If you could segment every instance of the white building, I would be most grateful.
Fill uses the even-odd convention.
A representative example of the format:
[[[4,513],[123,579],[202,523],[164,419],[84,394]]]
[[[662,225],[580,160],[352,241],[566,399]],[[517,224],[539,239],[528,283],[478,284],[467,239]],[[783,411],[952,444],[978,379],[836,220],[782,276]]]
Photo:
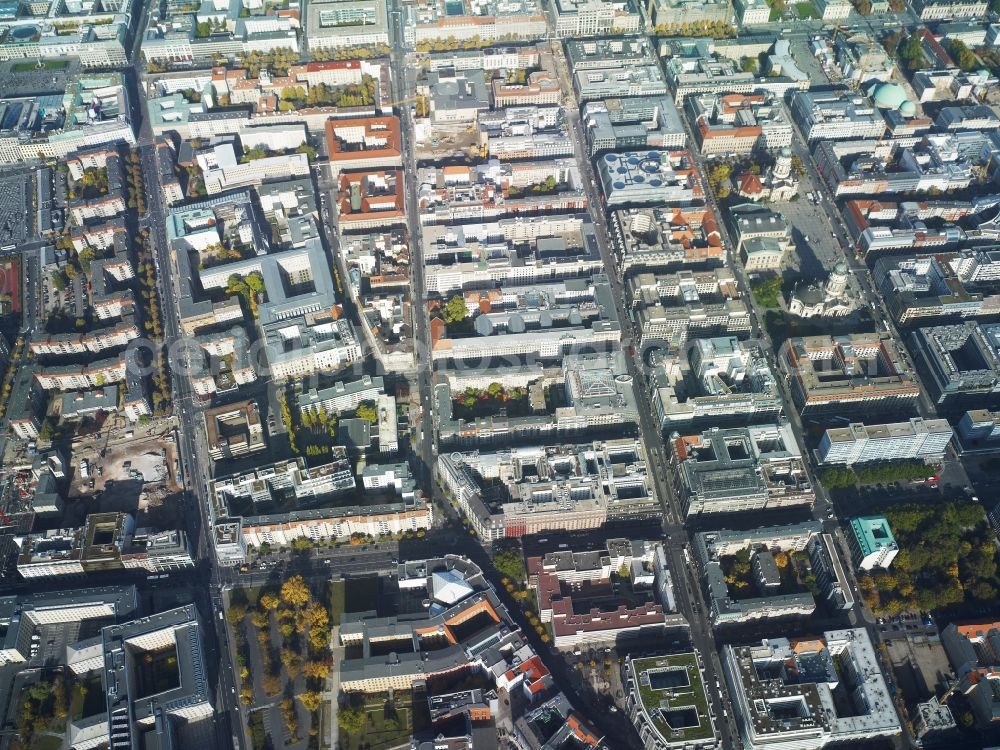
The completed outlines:
[[[862,463],[911,459],[923,459],[927,461],[941,461],[952,439],[953,431],[947,420],[912,418],[907,422],[867,425],[852,422],[848,427],[827,429],[820,443],[818,454],[821,463],[850,465]]]
[[[825,632],[821,638],[794,642],[782,637],[764,640],[753,646],[724,646],[722,653],[723,669],[733,705],[734,717],[746,750],[817,750],[832,743],[859,742],[900,734],[901,726],[881,670],[879,659],[866,631],[860,628]],[[847,697],[848,707],[834,701],[834,690]]]
[[[636,34],[642,27],[642,18],[632,0],[554,0],[550,5],[550,12],[554,20],[555,34],[560,37],[615,36],[626,34]]]
[[[740,23],[743,27],[766,24],[770,21],[771,6],[764,0],[740,0],[736,4],[737,10],[739,14]]]
[[[885,121],[876,109],[862,95],[845,91],[817,92],[803,91],[793,94],[791,105],[792,114],[809,141],[822,140],[830,141],[881,137],[885,130]]]
[[[223,144],[212,151],[197,155],[202,170],[206,193],[210,195],[259,184],[269,180],[279,180],[310,175],[308,157],[304,154],[298,153],[255,159],[244,163],[237,160],[232,144]],[[287,134],[282,127],[283,137],[287,139]],[[250,137],[251,130],[244,131]]]

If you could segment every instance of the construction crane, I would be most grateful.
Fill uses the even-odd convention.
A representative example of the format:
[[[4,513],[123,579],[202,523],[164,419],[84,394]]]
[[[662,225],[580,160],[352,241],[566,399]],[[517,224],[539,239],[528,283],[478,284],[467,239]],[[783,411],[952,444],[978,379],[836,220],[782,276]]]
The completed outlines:
[[[857,64],[857,75],[852,76],[851,87],[851,91],[859,91],[863,80],[873,63],[875,58],[875,49],[877,44],[872,36],[866,35],[865,51],[860,57]]]

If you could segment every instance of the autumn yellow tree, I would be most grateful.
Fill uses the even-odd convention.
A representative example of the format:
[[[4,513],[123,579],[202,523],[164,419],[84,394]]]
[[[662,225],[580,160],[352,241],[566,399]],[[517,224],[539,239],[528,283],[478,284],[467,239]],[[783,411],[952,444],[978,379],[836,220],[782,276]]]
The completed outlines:
[[[311,595],[309,589],[302,576],[296,575],[284,582],[281,587],[280,596],[281,600],[287,604],[294,607],[303,607],[310,601]]]
[[[269,625],[269,618],[266,612],[256,611],[251,616],[251,622],[256,628],[263,629]]]
[[[282,683],[279,675],[271,674],[267,674],[262,679],[261,684],[266,694],[273,696],[281,692]]]
[[[332,667],[327,663],[320,661],[308,661],[303,666],[302,671],[305,676],[312,679],[326,679],[329,675]]]
[[[229,609],[226,616],[231,625],[236,626],[243,621],[247,613],[246,607],[240,604],[232,604]]]
[[[264,609],[269,611],[277,609],[280,603],[278,597],[272,594],[265,594],[260,597],[259,605]]]
[[[288,648],[282,648],[280,655],[280,660],[290,678],[293,679],[298,675],[301,665],[302,659],[300,655]]]
[[[298,699],[307,710],[311,712],[318,710],[322,701],[322,697],[320,693],[315,691],[307,691],[297,696]]]

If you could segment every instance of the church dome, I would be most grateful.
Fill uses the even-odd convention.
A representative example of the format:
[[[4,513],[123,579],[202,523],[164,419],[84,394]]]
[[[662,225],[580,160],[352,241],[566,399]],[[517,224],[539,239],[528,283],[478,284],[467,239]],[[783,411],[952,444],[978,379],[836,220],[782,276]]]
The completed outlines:
[[[905,90],[899,84],[891,83],[883,83],[876,86],[873,90],[872,96],[873,102],[876,106],[882,109],[899,109],[907,100],[907,95]]]

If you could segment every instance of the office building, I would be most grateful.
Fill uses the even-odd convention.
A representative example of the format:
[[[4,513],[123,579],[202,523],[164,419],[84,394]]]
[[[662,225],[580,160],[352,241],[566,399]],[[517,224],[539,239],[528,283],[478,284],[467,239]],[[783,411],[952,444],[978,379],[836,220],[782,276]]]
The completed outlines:
[[[867,571],[877,568],[888,569],[899,550],[890,528],[888,521],[884,516],[866,516],[851,519],[847,536],[854,563],[859,569]]]
[[[920,394],[920,385],[892,337],[875,334],[854,334],[840,337],[820,336],[789,338],[778,352],[778,362],[789,378],[794,401],[803,414],[825,411],[845,412],[863,410],[870,414],[879,411],[896,411],[909,409]]]
[[[853,608],[855,601],[850,581],[844,571],[835,539],[832,534],[824,533],[813,536],[806,545],[812,570],[817,584],[827,603],[832,609],[845,611]]]
[[[263,427],[256,402],[249,400],[211,408],[203,412],[209,455],[213,460],[217,461],[266,450]]]
[[[390,41],[388,17],[385,0],[366,0],[347,2],[340,0],[320,0],[308,4],[306,17],[305,36],[310,50],[335,49],[339,48],[388,46]]]
[[[797,750],[817,750],[833,743],[859,742],[896,735],[901,731],[900,722],[880,667],[880,661],[866,629],[825,631],[819,639],[794,641],[781,637],[762,640],[759,645],[741,646],[726,645],[722,651],[723,669],[732,700],[734,715],[744,746],[750,750],[793,747]]]
[[[689,750],[712,747],[716,745],[716,730],[708,708],[708,697],[702,675],[701,656],[697,651],[684,653],[666,654],[641,658],[627,657],[621,667],[626,709],[645,748],[652,750]]]
[[[989,453],[1000,450],[1000,412],[983,409],[973,409],[964,413],[955,429],[956,447],[961,454],[982,452]]]
[[[299,394],[296,400],[299,411],[338,413],[354,410],[364,402],[376,402],[385,392],[383,377],[364,375],[360,379],[346,382],[341,381],[330,387],[318,390],[314,388]]]
[[[925,135],[914,144],[911,139],[878,141],[872,140],[834,141],[823,140],[817,144],[813,154],[818,173],[835,196],[870,195],[939,191],[943,193],[966,188],[972,182],[974,167],[988,165],[995,133],[974,131]]]
[[[969,19],[982,20],[986,15],[989,5],[983,0],[918,0],[914,8],[922,21],[930,21],[960,19]]]
[[[912,335],[914,358],[921,367],[924,385],[931,399],[940,406],[950,409],[974,406],[992,408],[1000,398],[1000,326],[994,324],[986,325],[970,322],[917,329]]]
[[[588,529],[598,528],[609,520],[658,517],[660,510],[646,467],[645,451],[636,439],[618,439],[582,445],[515,447],[497,453],[475,452],[438,454],[438,467],[442,480],[481,539],[491,541],[505,537],[530,535],[548,531]],[[492,489],[498,479],[507,491],[501,496]]]
[[[530,586],[537,592],[539,619],[552,629],[554,645],[559,649],[573,649],[584,643],[614,643],[630,639],[663,635],[668,628],[685,628],[687,624],[683,617],[671,611],[672,591],[666,603],[657,603],[639,594],[634,602],[618,604],[616,608],[588,606],[591,597],[611,588],[611,574],[626,570],[633,590],[638,592],[651,586],[657,576],[670,577],[669,570],[653,571],[658,562],[665,563],[665,556],[656,554],[655,544],[621,539],[608,539],[608,550],[595,552],[576,552],[564,551],[528,558],[526,562]]]
[[[562,37],[620,36],[626,34],[635,34],[642,29],[642,16],[634,0],[558,0],[552,3],[550,10],[556,35]]]
[[[471,123],[476,121],[479,111],[490,110],[490,98],[483,70],[476,69],[458,70],[448,68],[428,71],[424,80],[417,87],[418,94],[427,97],[430,121],[435,124],[448,123]]]
[[[654,414],[663,429],[669,432],[676,426],[687,426],[697,423],[741,422],[745,423],[774,421],[781,413],[782,407],[776,379],[760,346],[729,336],[693,340],[680,357],[665,359],[654,367],[651,385],[651,397]]]
[[[169,747],[185,738],[195,725],[209,726],[214,712],[197,611],[193,604],[128,622],[109,626],[102,630],[103,667],[102,682],[107,693],[108,732],[111,750],[139,750],[151,746]],[[157,680],[153,671],[164,670],[173,677],[170,681]]]
[[[562,95],[558,80],[545,71],[536,71],[528,74],[526,83],[511,83],[502,78],[494,79],[492,83],[494,108],[553,105],[558,105],[561,101]]]
[[[951,710],[947,704],[939,702],[937,696],[932,696],[929,700],[916,704],[916,718],[914,722],[914,734],[921,742],[929,744],[937,744],[955,738],[957,731],[957,724]]]
[[[907,422],[865,425],[861,423],[852,423],[846,427],[826,429],[817,452],[820,463],[853,465],[872,462],[920,459],[930,462],[940,461],[944,457],[953,435],[953,431],[947,420],[912,418]]]
[[[602,192],[609,209],[650,204],[680,206],[701,205],[705,198],[704,187],[687,150],[651,150],[642,152],[607,153],[597,159],[597,172]]]
[[[36,644],[41,640],[41,636],[67,625],[82,627],[102,622],[128,620],[139,608],[135,585],[98,587],[43,593],[28,593],[0,597],[0,630],[3,634],[0,644],[0,665],[21,664],[30,667],[42,667],[43,659]],[[71,658],[67,666],[76,673],[75,665]],[[92,669],[99,668],[100,659],[96,665],[87,665]],[[64,654],[58,654],[61,661]]]
[[[503,108],[480,113],[478,117],[478,146],[489,157],[500,161],[535,160],[573,156],[573,147],[563,109],[555,106],[537,106],[533,103],[516,106],[511,105]]]
[[[963,695],[975,718],[975,726],[981,729],[988,729],[994,726],[1000,713],[1000,680],[997,673],[998,655],[998,637],[1000,629],[996,621],[951,622],[941,633],[941,642],[948,656],[948,660],[958,679],[955,689]]]
[[[815,599],[803,585],[794,586],[784,582],[777,568],[772,551],[801,551],[821,530],[817,522],[805,522],[800,524],[752,529],[747,531],[716,530],[695,534],[693,545],[694,556],[698,562],[709,615],[713,624],[722,625],[771,618],[809,616],[815,609]],[[723,558],[743,554],[750,563],[750,571],[742,583],[743,589],[731,588],[723,568]]]
[[[619,96],[638,97],[659,96],[667,93],[667,86],[659,65],[654,62],[647,64],[612,63],[602,68],[574,69],[573,82],[577,97],[581,104],[592,101]]]
[[[393,226],[405,223],[404,181],[401,170],[366,170],[340,174],[336,199],[338,228],[342,233]]]
[[[642,273],[629,277],[626,283],[626,291],[636,324],[640,330],[640,347],[654,346],[675,355],[689,338],[702,338],[745,334],[750,330],[749,312],[728,272],[722,268],[708,272],[681,271],[674,274]]]
[[[401,166],[400,122],[396,116],[381,116],[379,117],[328,119],[326,123],[326,139],[331,173],[335,177],[343,170],[378,169]]]
[[[685,505],[686,516],[691,517],[706,513],[725,513],[808,505],[813,502],[814,494],[791,425],[784,423],[737,428],[712,428],[699,434],[679,435],[674,432],[669,441],[671,452],[669,461],[674,485]]]
[[[496,0],[475,3],[470,0],[462,0],[448,6],[433,4],[409,5],[403,6],[401,22],[405,41],[411,45],[432,44],[450,39],[462,41],[473,39],[488,41],[504,39],[523,39],[533,41],[543,37],[547,30],[546,18],[537,0],[516,0],[512,2],[500,2]]]
[[[686,132],[676,107],[668,96],[648,97],[612,98],[588,102],[583,108],[582,121],[592,156],[606,151],[644,150],[648,148],[682,149],[687,144]]]
[[[955,252],[923,253],[908,257],[891,256],[878,259],[873,270],[873,278],[891,314],[898,324],[904,325],[919,322],[921,318],[961,317],[968,318],[990,315],[1000,307],[1000,297],[993,288],[993,277],[1000,269],[1000,253],[992,250],[977,250],[969,248]]]
[[[444,296],[457,292],[467,291],[491,302],[489,310],[469,308],[471,314],[510,311],[520,287],[538,284],[541,296],[571,297],[593,285],[589,278],[604,268],[594,239],[594,228],[587,215],[579,214],[554,214],[534,217],[516,216],[494,222],[445,226],[437,225],[425,227],[422,232],[422,242],[427,265],[425,283],[428,292]],[[529,315],[535,306],[533,297],[527,300]],[[482,335],[489,335],[489,331],[476,329]]]
[[[628,375],[623,352],[616,351],[586,354],[570,354],[563,358],[562,368],[551,368],[524,379],[531,413],[521,416],[509,415],[514,407],[501,409],[495,414],[466,419],[455,415],[463,393],[446,382],[434,386],[434,416],[438,442],[440,447],[467,447],[514,444],[520,442],[574,437],[615,428],[630,431],[638,420],[638,408],[632,378]],[[513,388],[512,377],[516,374],[506,369],[493,371],[493,377],[485,377],[481,389],[486,390],[494,382]],[[565,394],[565,404],[554,408],[546,407],[545,390],[560,386]]]
[[[681,44],[675,49],[670,49],[665,64],[666,76],[674,95],[675,102],[680,106],[690,95],[706,93],[749,94],[765,91],[778,99],[784,99],[789,92],[809,90],[810,77],[798,67],[791,55],[788,40],[778,39],[771,51],[769,43],[763,48],[753,43],[749,54],[756,55],[769,51],[761,77],[754,73],[742,71],[738,62],[741,53],[733,52],[728,56],[722,53],[721,42],[698,42]]]
[[[493,161],[472,167],[458,165],[424,168],[418,171],[418,200],[421,224],[452,224],[464,221],[485,221],[521,215],[584,212],[588,205],[578,168],[572,159],[510,164]]]
[[[725,255],[720,231],[712,210],[704,207],[680,208],[662,208],[653,206],[612,211],[608,227],[613,250],[619,271],[624,279],[637,272],[666,270],[677,267],[710,267],[724,265]],[[728,284],[720,276],[720,285]]]
[[[798,92],[793,95],[790,108],[794,119],[810,142],[819,140],[834,141],[853,139],[880,138],[885,130],[885,121],[876,109],[863,96],[845,91],[813,92]]]
[[[12,163],[39,159],[61,159],[82,148],[121,143],[135,145],[135,135],[131,121],[131,110],[124,78],[118,73],[80,75],[70,80],[63,94],[42,95],[33,97],[0,99],[0,163]]]
[[[242,564],[248,546],[257,548],[264,543],[274,546],[288,546],[299,536],[314,540],[344,538],[357,534],[376,536],[430,528],[433,508],[426,502],[411,476],[403,476],[402,465],[394,465],[393,481],[357,483],[344,447],[334,447],[329,463],[307,468],[303,459],[261,466],[238,474],[215,478],[209,485],[210,498],[215,508],[216,555],[220,565]]]
[[[749,154],[759,149],[777,150],[791,145],[792,129],[783,112],[780,103],[768,92],[748,94],[726,94],[710,93],[688,97],[686,108],[695,125],[694,130],[701,153],[708,156],[724,154]]]
[[[763,0],[738,0],[735,6],[738,13],[739,21],[742,27],[756,26],[766,24],[770,22],[770,15],[771,7]]]

